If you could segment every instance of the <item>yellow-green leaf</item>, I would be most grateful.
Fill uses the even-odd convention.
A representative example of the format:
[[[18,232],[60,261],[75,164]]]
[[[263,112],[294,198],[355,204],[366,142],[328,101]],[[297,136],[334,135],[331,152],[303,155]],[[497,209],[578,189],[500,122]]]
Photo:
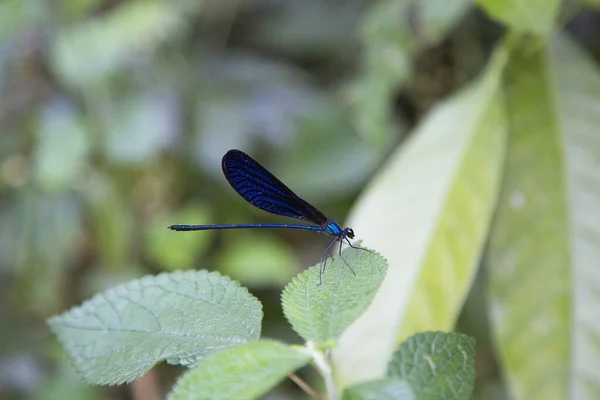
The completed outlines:
[[[374,301],[363,315],[342,335],[339,347],[334,354],[339,383],[345,385],[382,376],[391,353],[398,343],[412,333],[425,330],[448,330],[452,328],[474,277],[498,192],[505,142],[505,123],[499,77],[504,64],[504,52],[500,50],[483,77],[458,95],[435,109],[413,135],[412,140],[392,156],[390,160],[363,195],[352,214],[349,225],[353,227],[359,240],[380,252],[389,260],[389,271]]]
[[[600,133],[600,72],[589,56],[574,43],[564,37],[557,37],[550,47],[532,52],[524,42],[523,50],[515,50],[506,78],[507,100],[511,126],[505,182],[486,260],[490,292],[490,312],[500,360],[513,399],[552,398],[591,399],[600,397],[600,295],[600,227]]]
[[[511,29],[523,33],[532,33],[541,36],[549,36],[554,29],[556,16],[559,10],[560,0],[477,0],[480,6],[493,18],[505,24]]]

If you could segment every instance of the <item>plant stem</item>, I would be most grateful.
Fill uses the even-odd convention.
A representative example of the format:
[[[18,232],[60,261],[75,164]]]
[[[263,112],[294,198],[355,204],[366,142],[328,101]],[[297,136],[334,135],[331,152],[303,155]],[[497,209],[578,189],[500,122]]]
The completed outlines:
[[[290,379],[306,393],[311,397],[316,399],[319,400],[323,400],[323,399],[319,393],[318,393],[303,380],[300,377],[293,373],[291,373],[287,375]]]
[[[307,344],[307,347],[311,352],[313,359],[315,365],[325,381],[328,397],[329,400],[338,400],[339,398],[333,379],[333,376],[330,362],[325,352],[318,349],[314,346],[314,343],[309,341]]]

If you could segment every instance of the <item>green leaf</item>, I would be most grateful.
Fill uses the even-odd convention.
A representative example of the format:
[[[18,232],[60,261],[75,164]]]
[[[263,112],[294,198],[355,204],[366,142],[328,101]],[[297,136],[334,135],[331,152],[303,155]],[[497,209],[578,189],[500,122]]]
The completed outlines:
[[[188,269],[193,268],[196,257],[209,246],[214,235],[215,231],[197,232],[175,232],[166,228],[170,225],[183,223],[206,224],[210,224],[210,210],[202,204],[195,204],[171,213],[158,214],[154,216],[148,227],[146,238],[147,251],[151,258],[167,270]]]
[[[81,119],[72,106],[62,99],[57,99],[47,103],[42,112],[40,120],[40,128],[35,155],[34,168],[36,181],[42,187],[48,190],[64,190],[72,186],[86,164],[89,151],[89,145],[88,134]]]
[[[51,49],[51,57],[54,68],[58,74],[65,82],[76,85],[89,85],[144,55],[151,54],[163,41],[184,29],[183,17],[178,9],[172,3],[159,1],[133,1],[123,3],[112,11],[101,17],[89,20],[60,32]]]
[[[323,283],[319,286],[320,264],[306,270],[293,279],[284,290],[282,294],[282,301],[284,314],[294,329],[303,339],[322,343],[337,340],[340,334],[362,313],[372,300],[386,274],[387,266],[386,260],[378,254],[362,250],[349,248],[343,251],[342,255],[355,272],[356,277],[339,257],[327,260],[326,267],[323,276]]]
[[[390,262],[388,274],[372,304],[342,336],[338,348],[333,351],[339,386],[379,378],[385,370],[389,355],[401,340],[413,333],[426,330],[451,330],[473,281],[489,227],[499,188],[504,155],[506,122],[503,112],[504,103],[500,89],[500,79],[506,56],[502,48],[496,54],[483,77],[432,111],[404,147],[391,156],[388,162],[359,200],[352,213],[349,224],[364,243],[377,248]]]
[[[200,271],[188,271],[145,277],[119,286],[97,295],[82,305],[49,320],[50,327],[57,336],[84,380],[96,384],[120,384],[140,377],[158,362],[165,360],[171,364],[192,365],[216,351],[259,339],[261,329],[262,309],[260,302],[235,282],[214,272]]]
[[[410,385],[404,380],[393,378],[384,379],[357,384],[346,389],[343,394],[342,400],[415,400],[416,398]]]
[[[560,0],[476,0],[479,5],[493,18],[509,26],[507,27],[521,33],[532,33],[541,36],[549,36],[555,28],[555,22],[561,2]]]
[[[493,329],[498,348],[497,352],[513,399],[546,398],[597,398],[600,394],[600,325],[598,319],[600,284],[600,230],[597,223],[600,219],[600,145],[599,125],[600,72],[596,63],[575,43],[564,36],[557,36],[550,47],[531,52],[527,42],[523,42],[523,49],[516,49],[508,70],[506,84],[511,126],[505,182],[485,262],[490,291],[489,304]]]
[[[214,354],[201,362],[193,369],[182,376],[167,399],[174,400],[246,400],[257,399],[273,387],[290,373],[308,363],[310,356],[308,352],[282,343],[270,340],[262,340],[255,342],[224,350]]]
[[[394,354],[388,368],[388,376],[407,380],[412,387],[418,399],[423,400],[454,399],[459,400],[463,399],[468,400],[473,394],[475,375],[474,355],[475,339],[462,334],[439,332],[426,332],[412,336],[402,343]]]

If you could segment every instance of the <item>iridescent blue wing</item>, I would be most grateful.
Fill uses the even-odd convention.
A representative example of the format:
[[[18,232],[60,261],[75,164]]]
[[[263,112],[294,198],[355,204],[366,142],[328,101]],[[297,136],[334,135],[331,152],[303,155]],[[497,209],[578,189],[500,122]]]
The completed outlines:
[[[313,222],[318,225],[322,225],[328,222],[328,218],[314,207],[299,197],[290,189],[252,158],[240,150],[229,150],[222,159],[222,167],[225,177],[236,192],[251,204],[265,211],[280,215]]]

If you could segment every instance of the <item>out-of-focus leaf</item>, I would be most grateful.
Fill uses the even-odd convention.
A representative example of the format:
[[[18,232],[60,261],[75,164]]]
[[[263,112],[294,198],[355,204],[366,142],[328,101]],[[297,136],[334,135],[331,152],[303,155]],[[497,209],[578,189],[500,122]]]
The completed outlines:
[[[78,240],[82,235],[79,204],[73,196],[48,196],[30,189],[23,191],[13,200],[13,204],[7,207],[7,216],[3,218],[8,224],[9,231],[3,231],[7,236],[0,237],[6,244],[7,255],[1,257],[13,261],[12,266],[21,278],[11,289],[16,301],[29,311],[33,310],[45,314],[55,312],[60,300],[56,295],[61,289],[72,253],[78,244]]]
[[[404,379],[409,382],[418,399],[427,400],[450,399],[469,400],[473,393],[475,377],[475,339],[462,334],[441,332],[425,332],[412,336],[402,343],[394,354],[388,368],[388,376]]]
[[[499,188],[504,152],[506,129],[500,80],[507,53],[500,49],[481,78],[431,112],[407,144],[396,152],[361,198],[353,211],[350,222],[359,240],[381,252],[390,262],[389,271],[377,295],[365,313],[344,332],[333,355],[340,386],[382,377],[391,353],[399,341],[416,332],[427,330],[450,330],[453,326],[476,273],[478,262],[489,227]]]
[[[86,298],[91,297],[97,293],[111,288],[124,282],[136,279],[148,272],[145,266],[133,262],[120,265],[115,267],[111,265],[101,264],[96,268],[92,269],[83,276],[78,282],[78,289],[77,298]]]
[[[72,106],[63,100],[56,99],[49,102],[43,110],[41,117],[34,163],[34,171],[36,182],[45,189],[58,191],[70,188],[86,165],[89,148],[88,134],[83,122]]]
[[[173,143],[176,139],[178,132],[177,106],[172,96],[157,93],[126,100],[119,104],[113,104],[113,111],[111,117],[107,119],[108,130],[105,143],[107,153],[110,159],[121,164],[137,164],[148,160]]]
[[[561,2],[560,0],[475,0],[479,5],[493,18],[504,24],[508,25],[508,28],[519,32],[528,33],[532,33],[541,36],[549,36],[555,28],[555,24],[557,15]]]
[[[350,387],[345,390],[343,394],[342,400],[415,400],[417,399],[410,385],[404,380],[393,378],[385,378],[385,379],[361,383]]]
[[[288,66],[257,59],[239,57],[217,62],[208,69],[213,80],[204,93],[196,114],[197,139],[194,144],[194,156],[199,165],[213,173],[221,179],[220,159],[229,148],[237,148],[252,154],[255,147],[263,148],[265,141],[281,151],[272,157],[276,166],[272,168],[279,177],[298,192],[312,201],[344,195],[357,189],[372,172],[379,159],[378,154],[371,152],[354,132],[349,115],[338,105],[333,97],[308,85],[303,74]],[[241,88],[236,93],[231,87]]]
[[[253,234],[227,240],[227,245],[221,252],[217,263],[219,271],[252,288],[256,287],[273,286],[280,287],[288,283],[299,269],[299,263],[292,253],[289,247],[282,242],[268,236]]]
[[[195,114],[196,122],[196,138],[193,148],[194,156],[196,163],[215,175],[222,176],[221,159],[227,150],[234,148],[239,149],[248,149],[254,136],[248,130],[249,126],[242,102],[236,99],[216,98],[200,104]]]
[[[449,32],[464,16],[471,7],[473,0],[426,0],[424,1],[415,1],[416,9],[420,16],[421,29],[420,33],[422,33],[427,41],[433,44],[437,44],[443,40]]]
[[[339,58],[345,51],[348,55],[356,44],[353,40],[358,19],[362,13],[363,3],[359,1],[349,1],[342,4],[335,2],[325,2],[318,0],[305,0],[301,2],[284,2],[279,4],[276,13],[263,13],[264,17],[258,16],[250,39],[261,47],[266,46],[276,49],[278,52],[292,56],[302,56],[327,57],[333,54],[337,54]]]
[[[262,314],[262,304],[236,282],[215,272],[199,271],[188,271],[146,277],[121,285],[95,296],[90,300],[63,314],[51,318],[48,322],[52,330],[56,334],[82,378],[88,382],[98,384],[120,384],[140,377],[158,362],[165,360],[170,364],[193,365],[214,352],[256,340],[260,337]]]
[[[89,400],[101,400],[103,392],[102,388],[96,386],[92,386],[82,381],[76,374],[72,367],[65,358],[60,359],[62,363],[59,368],[55,367],[50,378],[43,384],[38,386],[35,395],[31,398],[34,400],[62,400],[66,399]]]
[[[71,0],[67,1],[62,1],[54,6],[60,9],[61,15],[64,20],[75,20],[84,17],[95,9],[102,4],[102,0]]]
[[[408,79],[412,72],[411,68],[412,54],[414,44],[409,30],[408,19],[408,10],[411,4],[411,0],[381,0],[374,5],[363,21],[362,35],[366,48],[362,75],[356,83],[353,98],[353,110],[354,122],[360,135],[379,149],[387,148],[393,133],[391,111],[391,98],[396,89]]]
[[[146,239],[147,250],[151,258],[167,270],[188,269],[194,267],[194,260],[200,252],[204,251],[211,242],[215,231],[193,232],[177,232],[167,229],[169,225],[186,223],[199,224],[210,224],[210,211],[206,206],[199,204],[194,204],[178,211],[154,216],[147,228]]]
[[[579,3],[582,3],[594,8],[599,9],[600,9],[600,0],[578,0]]]
[[[289,374],[308,363],[311,355],[306,351],[278,342],[270,340],[261,340],[216,353],[201,362],[193,369],[182,376],[176,384],[168,399],[173,400],[248,400],[257,399]]]
[[[391,112],[392,97],[396,92],[412,75],[412,60],[415,44],[411,31],[409,20],[411,7],[413,7],[418,21],[417,36],[421,35],[420,40],[435,44],[441,41],[449,31],[468,10],[472,0],[463,0],[441,1],[383,0],[376,3],[364,19],[362,34],[366,52],[364,58],[363,73],[356,83],[353,92],[353,110],[354,122],[359,133],[376,148],[383,150],[387,149],[395,132],[399,127],[399,121],[394,121]]]
[[[21,0],[5,0],[0,3],[0,42],[11,39],[20,29],[24,29],[32,20],[32,13],[38,5],[33,2],[29,2]]]
[[[114,182],[106,175],[97,173],[90,174],[89,178],[81,188],[84,197],[88,206],[91,217],[94,241],[101,263],[110,268],[121,268],[127,266],[131,261],[131,256],[134,225],[131,210],[115,187]]]
[[[206,73],[211,79],[204,83],[196,114],[196,138],[193,151],[197,163],[209,171],[220,175],[220,158],[228,149],[235,148],[251,151],[253,143],[260,140],[261,145],[265,141],[281,148],[297,134],[296,119],[301,116],[310,116],[312,111],[310,107],[317,98],[316,91],[307,84],[304,74],[288,65],[257,58],[239,56],[220,59],[209,64]]]
[[[279,157],[280,161],[274,169],[281,180],[304,198],[316,202],[346,195],[361,187],[364,182],[373,172],[380,159],[378,153],[369,149],[355,132],[346,113],[329,98],[325,97],[316,100],[307,115],[298,117],[298,133],[293,139],[289,150],[282,151]]]
[[[34,351],[31,347],[36,347],[34,343],[29,349],[22,345],[29,345],[28,340],[35,340],[32,335],[23,332],[24,326],[17,327],[14,321],[3,322],[1,334],[2,343],[0,349],[2,353],[2,357],[0,357],[0,386],[3,399],[9,397],[11,393],[26,393],[33,388],[41,384],[43,379],[43,368],[33,354],[27,352],[27,350]],[[19,312],[19,310],[13,310],[13,312]],[[15,334],[19,335],[16,339]]]
[[[486,258],[491,320],[500,360],[513,399],[552,398],[592,399],[600,395],[600,320],[597,313],[600,308],[600,272],[598,261],[600,257],[600,165],[600,72],[595,62],[574,42],[563,36],[557,36],[550,47],[532,52],[525,42],[515,50],[508,69],[506,84],[511,126],[505,182]]]
[[[304,339],[324,344],[330,341],[336,341],[339,336],[366,308],[373,298],[386,274],[387,267],[386,260],[378,254],[364,250],[349,248],[343,251],[342,256],[352,268],[356,276],[352,272],[339,256],[328,261],[320,284],[320,276],[321,264],[316,265],[298,275],[284,290],[282,296],[282,302],[284,314],[296,332]]]
[[[51,60],[56,73],[67,83],[75,85],[86,86],[125,66],[136,62],[139,58],[152,54],[158,46],[180,32],[184,29],[184,19],[180,9],[175,6],[176,2],[154,1],[132,1],[123,3],[105,15],[65,29],[61,32],[51,48]]]

